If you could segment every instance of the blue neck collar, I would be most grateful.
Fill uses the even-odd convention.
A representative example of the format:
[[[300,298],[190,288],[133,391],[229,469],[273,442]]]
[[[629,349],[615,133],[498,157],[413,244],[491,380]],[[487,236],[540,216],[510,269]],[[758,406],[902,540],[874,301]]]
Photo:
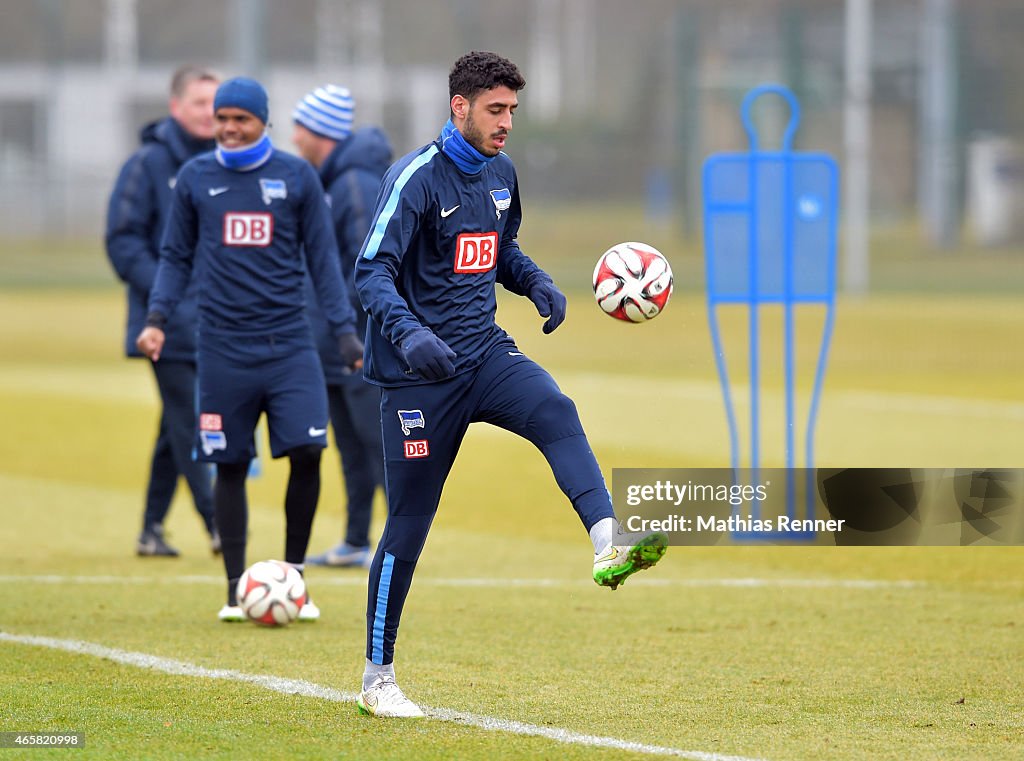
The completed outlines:
[[[215,154],[218,162],[224,167],[234,171],[245,172],[254,170],[265,164],[270,158],[273,152],[273,146],[268,134],[264,132],[263,136],[253,144],[235,149],[228,149],[218,144]]]
[[[459,169],[467,174],[475,175],[482,171],[484,167],[496,158],[483,155],[471,145],[449,119],[441,131],[439,138],[443,152],[450,157]]]

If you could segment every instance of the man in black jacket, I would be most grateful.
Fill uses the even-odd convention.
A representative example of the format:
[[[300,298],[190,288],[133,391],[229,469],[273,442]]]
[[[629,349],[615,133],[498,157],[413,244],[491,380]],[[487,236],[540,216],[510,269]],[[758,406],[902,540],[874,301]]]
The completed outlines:
[[[189,65],[180,67],[172,76],[168,116],[143,128],[140,147],[123,165],[109,202],[105,240],[108,257],[119,278],[126,284],[128,307],[125,348],[128,357],[142,357],[134,342],[144,325],[149,294],[156,272],[160,246],[178,170],[191,157],[213,149],[213,100],[220,78],[207,69]],[[180,474],[186,478],[197,510],[209,534],[213,553],[219,552],[220,544],[214,524],[211,476],[208,466],[191,458],[195,432],[195,389],[196,381],[195,338],[197,311],[194,282],[166,328],[167,340],[159,363],[151,363],[162,402],[159,430],[152,455],[143,522],[136,549],[139,556],[178,556],[178,551],[166,543],[162,529]]]

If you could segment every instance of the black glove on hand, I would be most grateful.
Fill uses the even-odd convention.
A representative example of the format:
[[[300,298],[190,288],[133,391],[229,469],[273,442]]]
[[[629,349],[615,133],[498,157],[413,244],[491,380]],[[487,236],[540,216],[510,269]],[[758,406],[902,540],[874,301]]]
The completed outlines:
[[[455,375],[455,367],[452,361],[456,356],[455,352],[443,341],[427,328],[418,328],[407,335],[400,343],[399,352],[411,371],[430,381],[438,381]]]
[[[362,367],[364,347],[362,343],[354,332],[341,334],[338,338],[338,342],[339,352],[345,367],[346,374],[350,374]]]
[[[546,335],[552,332],[565,320],[567,302],[566,298],[552,282],[543,281],[532,287],[528,296],[536,307],[540,316],[549,318],[541,328]]]

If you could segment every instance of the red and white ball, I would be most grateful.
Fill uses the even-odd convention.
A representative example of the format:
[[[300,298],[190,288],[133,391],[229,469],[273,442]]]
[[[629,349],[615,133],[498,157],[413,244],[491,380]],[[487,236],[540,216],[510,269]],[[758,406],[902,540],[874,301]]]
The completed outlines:
[[[285,626],[297,618],[300,610],[307,600],[307,594],[305,584],[301,574],[289,564],[274,559],[255,563],[244,572],[237,585],[237,596],[238,604],[249,619],[257,623],[270,626]]]
[[[673,287],[673,275],[667,259],[655,248],[647,244],[635,242],[624,242],[610,248],[600,257],[594,270],[593,283],[595,298],[603,311],[616,319],[636,323],[648,321],[658,316],[668,303]]]

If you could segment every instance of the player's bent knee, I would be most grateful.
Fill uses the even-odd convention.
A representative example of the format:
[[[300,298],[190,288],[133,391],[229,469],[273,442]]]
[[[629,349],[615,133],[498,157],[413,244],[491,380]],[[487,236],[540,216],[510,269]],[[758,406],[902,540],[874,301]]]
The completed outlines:
[[[571,399],[563,394],[557,394],[546,399],[538,405],[530,416],[528,427],[533,441],[539,446],[572,436],[584,434],[575,404]]]

